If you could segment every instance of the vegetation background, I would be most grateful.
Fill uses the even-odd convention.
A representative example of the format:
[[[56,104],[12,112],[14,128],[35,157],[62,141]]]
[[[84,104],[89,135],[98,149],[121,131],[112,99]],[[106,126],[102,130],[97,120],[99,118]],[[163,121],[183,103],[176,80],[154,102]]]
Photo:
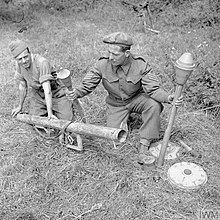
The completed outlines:
[[[220,81],[220,5],[218,0],[148,0],[150,16],[144,17],[143,2],[136,0],[77,0],[73,1],[67,0],[58,1],[54,0],[0,0],[0,91],[1,97],[0,110],[0,141],[0,219],[7,220],[36,220],[105,219],[197,219],[201,210],[210,209],[220,209],[220,189],[219,185],[220,177],[220,125],[219,119]],[[115,148],[112,142],[95,138],[84,138],[85,150],[81,155],[60,146],[57,141],[46,140],[41,137],[29,126],[10,117],[11,110],[18,102],[18,89],[13,77],[14,62],[8,48],[9,41],[19,38],[27,42],[32,52],[41,54],[47,58],[58,68],[63,67],[71,70],[73,86],[76,86],[106,48],[102,41],[103,36],[116,31],[123,31],[128,33],[134,38],[135,44],[132,52],[137,53],[146,57],[159,77],[165,89],[171,92],[175,90],[175,73],[173,64],[185,51],[192,53],[196,66],[185,87],[184,94],[185,105],[178,110],[172,135],[170,140],[177,144],[180,139],[202,154],[202,158],[194,158],[188,154],[183,154],[182,148],[178,159],[166,161],[164,166],[155,170],[146,170],[136,165],[134,158],[137,154],[136,145],[138,138],[138,128],[141,122],[138,117],[129,119],[131,131],[128,140]],[[167,178],[167,171],[172,164],[183,161],[193,162],[199,165],[207,172],[208,182],[196,191],[186,191],[180,190],[170,184]],[[101,84],[93,93],[81,100],[88,122],[99,125],[105,125],[106,119],[105,92]],[[161,116],[161,140],[166,128],[169,114],[170,106],[165,105],[165,109]],[[157,184],[153,179],[155,173],[159,173],[162,178]],[[28,110],[28,97],[24,110]],[[159,30],[158,34],[148,29]]]

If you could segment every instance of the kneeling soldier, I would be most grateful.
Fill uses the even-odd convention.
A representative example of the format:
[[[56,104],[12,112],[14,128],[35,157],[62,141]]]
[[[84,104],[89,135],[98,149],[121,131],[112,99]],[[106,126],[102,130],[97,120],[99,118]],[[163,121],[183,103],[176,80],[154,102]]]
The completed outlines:
[[[16,61],[15,77],[19,82],[19,106],[12,110],[12,116],[14,117],[22,111],[23,106],[27,93],[28,85],[31,89],[31,93],[30,114],[44,117],[46,116],[50,119],[62,119],[72,121],[73,117],[73,111],[72,104],[66,96],[66,89],[64,85],[61,81],[57,80],[53,75],[53,68],[48,60],[38,54],[32,54],[29,49],[27,44],[19,39],[8,44],[12,54]]]
[[[108,108],[107,117],[107,126],[118,128],[123,124],[127,124],[128,117],[132,113],[139,113],[142,115],[143,123],[140,130],[139,158],[141,163],[144,162],[144,157],[148,152],[152,139],[156,139],[159,137],[160,123],[160,114],[163,108],[162,103],[170,103],[174,100],[174,95],[169,94],[160,87],[158,78],[154,73],[148,62],[143,57],[132,54],[130,51],[133,41],[129,35],[121,32],[116,32],[104,37],[103,42],[108,44],[108,54],[102,57],[98,60],[93,68],[84,78],[81,85],[74,90],[70,95],[72,99],[80,98],[92,92],[101,81],[108,94],[106,102]],[[180,99],[174,104],[181,105],[183,99]]]

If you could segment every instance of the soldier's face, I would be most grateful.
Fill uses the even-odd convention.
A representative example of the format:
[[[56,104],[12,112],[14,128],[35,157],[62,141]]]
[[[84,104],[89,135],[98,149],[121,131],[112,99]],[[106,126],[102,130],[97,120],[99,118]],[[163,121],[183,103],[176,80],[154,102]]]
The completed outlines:
[[[116,45],[109,45],[108,50],[109,54],[109,58],[113,66],[117,66],[122,64],[125,60],[127,56],[126,52],[122,52],[120,46]]]
[[[18,63],[19,64],[23,66],[25,68],[30,68],[31,64],[31,55],[28,51],[27,49],[25,50],[15,58]]]

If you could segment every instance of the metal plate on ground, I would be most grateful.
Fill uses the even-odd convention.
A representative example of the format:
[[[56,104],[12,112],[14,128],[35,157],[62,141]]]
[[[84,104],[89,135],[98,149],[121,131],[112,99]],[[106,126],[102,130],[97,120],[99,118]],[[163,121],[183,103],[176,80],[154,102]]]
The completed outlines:
[[[204,185],[207,181],[207,175],[205,171],[199,166],[197,164],[186,162],[180,162],[182,163],[177,163],[171,166],[168,171],[167,174],[168,179],[170,183],[181,189],[188,190],[195,190],[199,188],[200,186]]]
[[[174,159],[178,157],[178,151],[179,151],[181,147],[171,142],[169,142],[167,148],[165,155],[165,159],[167,160]],[[149,151],[151,152],[151,154],[157,158],[159,157],[160,151],[162,145],[162,141],[161,141],[159,142],[158,142],[151,144]]]

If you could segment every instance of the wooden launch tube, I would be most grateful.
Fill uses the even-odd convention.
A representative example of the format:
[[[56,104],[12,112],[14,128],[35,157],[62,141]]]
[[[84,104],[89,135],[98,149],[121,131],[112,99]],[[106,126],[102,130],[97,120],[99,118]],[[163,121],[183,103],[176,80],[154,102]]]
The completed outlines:
[[[195,64],[193,64],[193,62],[192,55],[189,53],[185,53],[176,61],[175,65],[176,77],[176,82],[177,84],[172,108],[170,113],[168,125],[164,135],[163,141],[160,152],[158,160],[158,166],[162,166],[164,162],[164,159],[166,151],[170,136],[172,127],[174,122],[175,117],[177,110],[177,108],[174,103],[176,102],[176,101],[181,95],[183,87],[190,75],[194,68]]]
[[[75,122],[71,123],[70,121],[58,119],[53,119],[49,120],[45,117],[36,116],[32,116],[27,114],[17,114],[17,119],[23,122],[34,125],[39,125],[45,127],[61,130],[67,125],[66,131],[76,133],[74,134],[84,135],[95,136],[99,138],[108,139],[110,139],[116,141],[123,142],[125,141],[127,136],[127,132],[125,130],[121,129],[106,127],[83,123],[79,123]]]

